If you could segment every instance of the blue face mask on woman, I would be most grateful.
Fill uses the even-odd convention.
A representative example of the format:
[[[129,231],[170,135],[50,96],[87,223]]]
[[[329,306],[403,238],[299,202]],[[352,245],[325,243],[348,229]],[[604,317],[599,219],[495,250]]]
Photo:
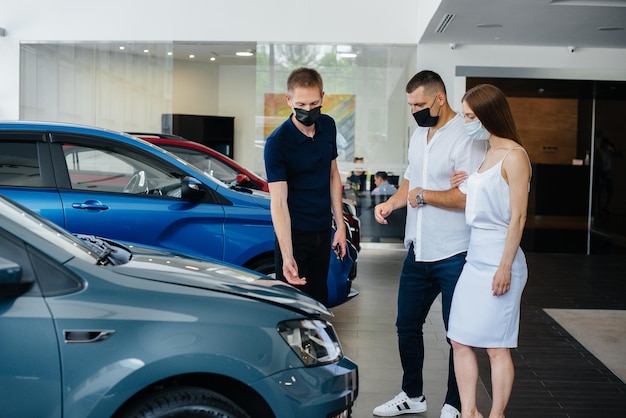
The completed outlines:
[[[491,135],[482,125],[479,119],[475,121],[467,123],[465,123],[464,127],[466,132],[470,138],[470,139],[475,140],[487,140]]]

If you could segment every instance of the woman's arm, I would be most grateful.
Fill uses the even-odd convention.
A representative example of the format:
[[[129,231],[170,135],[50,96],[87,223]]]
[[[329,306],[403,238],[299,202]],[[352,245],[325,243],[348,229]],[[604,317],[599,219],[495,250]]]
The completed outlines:
[[[521,240],[527,216],[528,200],[528,187],[530,179],[530,164],[525,151],[520,148],[509,152],[502,164],[502,175],[509,185],[510,195],[511,218],[508,229],[503,253],[501,259],[500,264],[494,276],[492,284],[492,288],[494,296],[499,296],[505,294],[510,289],[511,279],[511,268]]]

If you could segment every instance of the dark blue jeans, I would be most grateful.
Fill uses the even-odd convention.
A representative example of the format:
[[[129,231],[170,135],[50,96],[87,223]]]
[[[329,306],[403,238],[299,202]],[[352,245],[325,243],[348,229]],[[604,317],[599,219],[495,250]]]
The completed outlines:
[[[328,305],[328,291],[327,282],[330,258],[331,236],[331,229],[330,226],[328,230],[317,232],[302,231],[292,230],[292,242],[294,258],[298,266],[299,277],[306,277],[307,281],[306,285],[300,286],[295,286],[323,304]],[[275,241],[275,252],[276,278],[282,281],[286,282],[282,270],[282,255],[278,243],[277,238]]]
[[[398,301],[398,313],[396,322],[400,357],[404,373],[402,387],[409,397],[416,397],[423,394],[423,375],[424,353],[423,325],[433,302],[440,293],[442,294],[442,311],[444,324],[447,331],[451,302],[454,289],[465,262],[466,253],[464,252],[443,260],[432,262],[416,262],[414,257],[413,246],[411,245],[402,269],[399,286]],[[460,410],[460,399],[454,371],[452,350],[450,346],[448,382],[448,390],[444,401]]]

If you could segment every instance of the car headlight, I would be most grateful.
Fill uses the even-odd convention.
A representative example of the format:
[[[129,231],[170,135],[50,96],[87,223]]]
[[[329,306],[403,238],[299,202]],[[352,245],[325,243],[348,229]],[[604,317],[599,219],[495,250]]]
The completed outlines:
[[[302,360],[305,366],[310,367],[336,362],[342,358],[342,351],[339,341],[332,325],[326,321],[310,319],[304,319],[302,320],[292,320],[283,322],[278,325],[278,331],[282,337],[292,349]]]

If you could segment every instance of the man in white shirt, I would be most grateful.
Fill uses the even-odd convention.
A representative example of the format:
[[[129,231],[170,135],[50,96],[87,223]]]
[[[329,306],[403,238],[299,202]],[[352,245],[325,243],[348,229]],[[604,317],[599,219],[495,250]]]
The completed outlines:
[[[426,70],[418,73],[409,81],[406,88],[408,103],[418,126],[410,141],[407,167],[402,184],[391,198],[375,207],[374,216],[379,223],[386,224],[386,219],[395,209],[407,207],[404,243],[408,250],[400,278],[396,327],[403,373],[402,390],[395,398],[375,408],[373,412],[375,416],[394,416],[402,414],[424,412],[427,408],[423,390],[424,345],[422,328],[431,306],[437,296],[442,292],[442,312],[446,331],[454,288],[464,265],[469,238],[469,228],[465,222],[465,183],[458,188],[450,188],[450,178],[454,171],[464,170],[467,174],[475,171],[483,159],[487,145],[486,141],[472,141],[465,132],[463,117],[452,110],[448,102],[444,83],[437,73]],[[452,351],[450,351],[448,388],[440,418],[460,418],[460,400],[454,372]]]

